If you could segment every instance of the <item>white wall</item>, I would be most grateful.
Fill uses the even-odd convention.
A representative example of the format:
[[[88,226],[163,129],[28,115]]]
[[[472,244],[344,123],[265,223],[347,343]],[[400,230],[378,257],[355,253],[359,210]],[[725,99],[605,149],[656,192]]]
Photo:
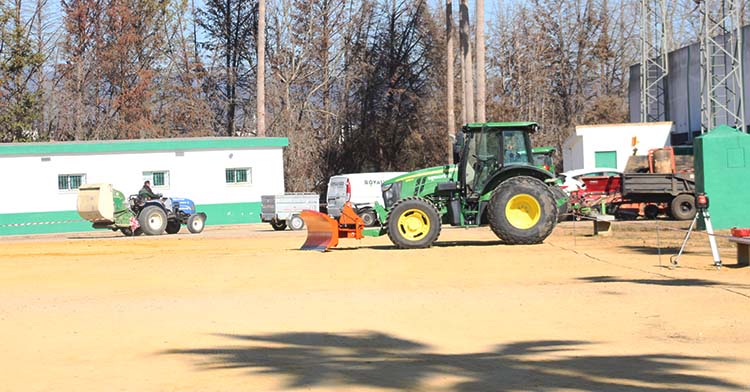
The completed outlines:
[[[86,174],[85,183],[112,183],[115,188],[128,195],[137,193],[143,184],[143,171],[169,171],[169,188],[154,188],[155,192],[169,196],[190,198],[197,204],[235,203],[260,201],[260,194],[284,193],[282,148],[277,147],[230,150],[188,150],[180,157],[175,151],[165,152],[109,153],[32,156],[0,156],[0,168],[3,190],[0,194],[0,213],[59,211],[76,209],[77,191],[58,191],[58,174]],[[245,185],[225,184],[225,168],[252,168],[252,183]],[[43,156],[51,159],[46,162],[42,161]]]
[[[580,169],[584,167],[583,159],[584,155],[583,150],[583,139],[580,135],[573,134],[564,141],[563,146],[563,171],[567,171],[571,170]]]
[[[649,149],[660,148],[670,145],[670,134],[675,126],[670,122],[656,122],[654,123],[640,123],[597,125],[584,125],[576,127],[576,136],[581,136],[581,150],[572,149],[571,154],[576,155],[580,153],[579,157],[573,157],[570,169],[566,162],[564,166],[566,170],[586,168],[595,168],[595,152],[617,151],[617,169],[624,170],[628,160],[633,153],[632,137],[636,137],[637,141],[636,146],[637,150],[636,155],[647,155]]]

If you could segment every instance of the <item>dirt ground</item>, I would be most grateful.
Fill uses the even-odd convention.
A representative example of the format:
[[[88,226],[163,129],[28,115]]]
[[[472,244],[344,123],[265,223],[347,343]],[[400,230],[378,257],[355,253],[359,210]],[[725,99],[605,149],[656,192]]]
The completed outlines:
[[[208,227],[203,234],[129,238],[108,231],[0,239],[0,391],[354,391],[406,390],[423,391],[703,391],[750,390],[750,268],[736,268],[734,247],[720,240],[724,269],[713,269],[706,236],[694,234],[678,268],[670,268],[669,257],[679,246],[685,224],[644,222],[616,224],[613,237],[592,237],[590,224],[565,222],[540,246],[505,246],[487,229],[444,229],[437,245],[427,250],[393,250],[387,237],[342,241],[340,249],[325,253],[299,251],[305,232],[275,232],[265,225]]]

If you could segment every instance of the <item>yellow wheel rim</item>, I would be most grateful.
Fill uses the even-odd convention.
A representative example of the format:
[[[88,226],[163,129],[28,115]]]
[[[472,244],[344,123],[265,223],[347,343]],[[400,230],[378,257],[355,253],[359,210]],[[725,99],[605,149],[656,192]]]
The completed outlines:
[[[417,241],[427,236],[430,230],[430,223],[429,218],[426,213],[418,209],[410,209],[401,214],[398,219],[398,228],[401,236],[410,241]]]
[[[528,194],[518,194],[510,199],[506,205],[505,212],[508,222],[515,227],[522,230],[529,229],[536,225],[539,221],[541,216],[541,207],[536,198]]]

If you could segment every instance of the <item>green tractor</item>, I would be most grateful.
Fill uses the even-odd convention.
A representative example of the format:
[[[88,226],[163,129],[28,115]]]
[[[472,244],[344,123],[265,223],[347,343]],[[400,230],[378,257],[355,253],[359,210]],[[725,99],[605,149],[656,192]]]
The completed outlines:
[[[380,222],[385,222],[381,228],[365,229],[352,209],[346,210],[337,221],[326,215],[312,211],[305,211],[302,215],[308,228],[308,237],[302,249],[324,250],[337,245],[339,237],[358,238],[387,234],[392,242],[399,248],[429,248],[439,237],[442,224],[463,227],[489,226],[496,235],[508,244],[540,244],[553,230],[558,220],[558,214],[566,210],[567,198],[562,190],[554,185],[555,177],[548,171],[534,166],[529,135],[539,128],[534,122],[511,122],[507,123],[472,123],[463,127],[463,137],[458,140],[456,147],[459,152],[458,164],[428,168],[408,173],[383,182],[382,189],[385,206],[374,206]]]

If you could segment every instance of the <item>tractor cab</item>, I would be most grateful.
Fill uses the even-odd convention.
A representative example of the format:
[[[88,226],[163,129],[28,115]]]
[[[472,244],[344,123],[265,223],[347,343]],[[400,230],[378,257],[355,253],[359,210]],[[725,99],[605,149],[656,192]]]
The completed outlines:
[[[459,180],[468,197],[486,194],[485,190],[493,181],[497,173],[513,166],[533,166],[531,144],[529,134],[535,132],[538,127],[536,123],[502,123],[468,124],[463,129],[464,134],[459,147],[461,151],[459,164]]]

